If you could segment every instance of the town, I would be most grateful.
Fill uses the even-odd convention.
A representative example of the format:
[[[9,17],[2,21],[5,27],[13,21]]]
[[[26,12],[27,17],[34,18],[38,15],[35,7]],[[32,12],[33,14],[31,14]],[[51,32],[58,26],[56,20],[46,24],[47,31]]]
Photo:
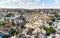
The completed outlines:
[[[60,38],[60,9],[2,9],[1,7],[0,12],[0,38]]]

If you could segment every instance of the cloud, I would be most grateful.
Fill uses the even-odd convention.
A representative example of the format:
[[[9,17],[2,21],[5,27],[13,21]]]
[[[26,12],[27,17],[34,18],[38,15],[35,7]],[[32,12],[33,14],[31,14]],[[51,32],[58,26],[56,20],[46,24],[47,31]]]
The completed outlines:
[[[60,0],[55,0],[55,3],[60,3]]]
[[[60,0],[1,0],[0,3],[0,7],[5,8],[27,8],[31,9],[40,8],[60,8]]]

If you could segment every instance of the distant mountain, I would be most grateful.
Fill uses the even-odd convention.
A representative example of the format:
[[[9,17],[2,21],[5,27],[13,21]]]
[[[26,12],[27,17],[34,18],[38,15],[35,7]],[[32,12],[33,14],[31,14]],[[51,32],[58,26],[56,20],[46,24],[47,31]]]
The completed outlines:
[[[41,11],[46,13],[49,12],[55,12],[60,13],[60,9],[10,9],[4,8],[0,8],[0,12],[17,12],[15,11],[20,12],[25,12],[30,10],[31,11],[37,12],[41,12]]]

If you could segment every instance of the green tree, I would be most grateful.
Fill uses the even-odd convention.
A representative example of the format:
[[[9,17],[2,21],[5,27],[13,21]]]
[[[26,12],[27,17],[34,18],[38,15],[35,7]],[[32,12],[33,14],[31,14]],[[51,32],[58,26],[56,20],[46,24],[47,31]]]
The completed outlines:
[[[14,29],[12,29],[8,32],[12,35],[15,35],[13,34],[17,31]]]
[[[55,12],[55,17],[59,17],[60,16],[56,13]]]
[[[51,22],[55,21],[55,19],[53,16],[51,20],[53,21]]]
[[[4,20],[8,20],[5,18],[4,16]]]
[[[50,28],[44,27],[44,30],[48,31],[49,29]]]
[[[3,25],[6,25],[6,23],[4,22],[0,23]]]
[[[49,27],[49,31],[52,33],[55,33],[56,31],[53,27]]]
[[[13,20],[12,22],[11,22],[14,27],[15,25],[14,21]]]
[[[11,29],[10,32],[11,35],[15,35],[13,34],[18,35],[19,33],[19,31],[15,29]]]
[[[48,22],[49,25],[52,25],[52,22]]]
[[[49,35],[56,32],[56,30],[52,27],[46,28],[48,27],[44,27],[45,32],[46,30],[46,35]]]
[[[55,20],[54,16],[49,16],[51,21],[54,22],[52,21],[56,21]]]
[[[9,13],[5,16],[8,17],[13,17],[15,16],[11,13]]]
[[[50,35],[52,33],[49,31],[50,30],[46,31],[46,35]]]
[[[9,38],[11,36],[9,35],[2,35],[2,38]]]
[[[6,22],[2,22],[1,21],[0,26],[5,26],[6,24]]]
[[[19,33],[18,29],[15,33],[17,36]]]

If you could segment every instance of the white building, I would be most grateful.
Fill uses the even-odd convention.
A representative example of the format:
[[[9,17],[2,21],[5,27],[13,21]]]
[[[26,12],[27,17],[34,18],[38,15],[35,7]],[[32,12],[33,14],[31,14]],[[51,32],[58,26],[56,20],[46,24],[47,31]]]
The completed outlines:
[[[55,34],[55,36],[56,38],[60,38],[60,35],[59,34]]]
[[[9,38],[18,38],[16,36],[12,36]]]

